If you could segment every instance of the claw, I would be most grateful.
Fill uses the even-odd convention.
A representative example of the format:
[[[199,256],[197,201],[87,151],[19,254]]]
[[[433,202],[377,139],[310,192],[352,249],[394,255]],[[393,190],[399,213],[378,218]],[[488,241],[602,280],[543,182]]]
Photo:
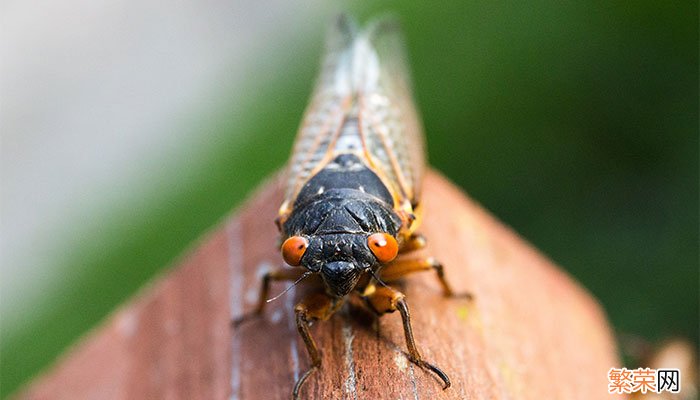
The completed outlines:
[[[442,380],[444,384],[442,389],[445,390],[451,386],[451,382],[449,378],[446,373],[436,366],[427,362],[423,360],[410,360],[420,367],[428,369],[434,373]]]
[[[301,388],[309,376],[319,368],[316,367],[312,367],[304,373],[295,384],[292,394],[292,396],[293,400],[298,400],[299,398],[299,392]]]

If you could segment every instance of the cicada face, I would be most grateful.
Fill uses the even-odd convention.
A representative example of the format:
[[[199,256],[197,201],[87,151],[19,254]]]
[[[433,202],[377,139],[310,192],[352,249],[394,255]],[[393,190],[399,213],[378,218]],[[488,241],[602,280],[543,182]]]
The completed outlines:
[[[366,236],[362,234],[328,234],[324,235],[312,235],[307,238],[309,245],[300,261],[300,265],[308,270],[319,274],[326,286],[328,292],[334,296],[339,297],[345,296],[354,289],[363,273],[376,266],[377,261],[366,244]],[[287,240],[295,240],[293,237]]]
[[[398,245],[396,239],[388,233],[376,233],[372,234],[356,233],[349,234],[333,234],[302,236],[293,236],[286,240],[282,247],[283,254],[288,263],[301,266],[314,273],[318,273],[326,286],[328,293],[336,297],[343,297],[352,291],[357,285],[361,277],[366,273],[372,275],[383,264],[389,262],[395,258],[398,252]]]

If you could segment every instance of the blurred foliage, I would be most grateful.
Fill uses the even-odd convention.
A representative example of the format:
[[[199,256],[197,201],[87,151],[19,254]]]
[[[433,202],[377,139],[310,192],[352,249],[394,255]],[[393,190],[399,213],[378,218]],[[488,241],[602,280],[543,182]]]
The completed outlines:
[[[698,340],[698,16],[696,3],[527,2],[521,3],[446,1],[430,7],[421,2],[389,2],[377,7],[357,4],[352,11],[363,21],[380,11],[393,10],[402,19],[409,49],[417,101],[424,119],[432,164],[581,281],[602,303],[617,330],[656,340],[676,334]],[[41,322],[2,340],[1,388],[3,397],[55,358],[60,352],[182,252],[285,161],[312,86],[322,42],[323,31],[305,43],[290,43],[290,54],[280,56],[278,75],[250,77],[250,99],[245,116],[227,114],[228,99],[221,98],[219,119],[202,128],[213,141],[193,151],[200,168],[169,171],[178,183],[146,198],[137,210],[120,211],[88,229],[80,245],[56,263],[80,265],[83,272],[47,310],[39,310]],[[242,140],[234,134],[244,127],[247,133]]]

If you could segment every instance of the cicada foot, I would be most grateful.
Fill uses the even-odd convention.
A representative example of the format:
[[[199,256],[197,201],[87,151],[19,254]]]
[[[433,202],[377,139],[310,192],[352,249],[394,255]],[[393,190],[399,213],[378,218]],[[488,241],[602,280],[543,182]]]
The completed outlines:
[[[293,400],[298,400],[299,398],[299,394],[302,387],[308,378],[311,374],[319,369],[318,367],[312,367],[304,373],[295,384],[293,389],[292,396]]]
[[[409,357],[410,361],[420,367],[431,371],[437,375],[443,382],[443,390],[445,390],[451,386],[451,382],[447,374],[438,367],[421,359],[416,360]]]
[[[469,292],[464,291],[462,292],[455,292],[452,288],[446,277],[444,272],[444,268],[442,264],[434,259],[435,258],[430,257],[425,261],[429,264],[429,268],[431,268],[435,271],[443,289],[443,294],[445,297],[465,299],[468,300],[473,300],[473,295]]]

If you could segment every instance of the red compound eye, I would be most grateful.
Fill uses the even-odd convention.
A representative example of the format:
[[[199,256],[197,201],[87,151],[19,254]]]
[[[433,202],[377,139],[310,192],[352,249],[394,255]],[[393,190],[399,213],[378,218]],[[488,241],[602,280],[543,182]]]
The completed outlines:
[[[299,266],[302,258],[309,244],[308,240],[306,238],[299,236],[293,236],[287,239],[286,239],[282,246],[282,254],[284,259],[286,263],[292,266]]]
[[[376,233],[368,236],[368,244],[370,249],[377,259],[382,263],[386,263],[391,261],[398,255],[398,244],[395,238],[387,233]]]

